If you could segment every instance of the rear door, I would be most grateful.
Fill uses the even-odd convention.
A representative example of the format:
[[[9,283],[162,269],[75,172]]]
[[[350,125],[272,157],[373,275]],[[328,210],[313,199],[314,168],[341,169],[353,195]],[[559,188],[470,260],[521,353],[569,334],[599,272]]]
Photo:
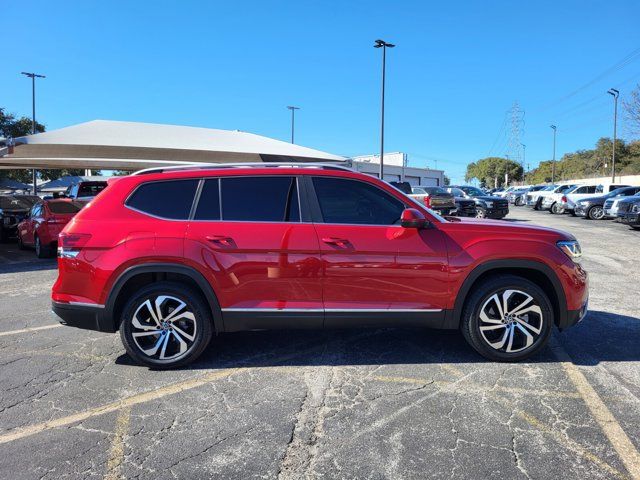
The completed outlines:
[[[442,233],[434,228],[421,230],[404,228],[399,225],[400,216],[406,205],[400,198],[368,182],[352,179],[319,176],[307,179],[308,190],[321,252],[324,274],[322,282],[326,327],[393,325],[408,324],[425,326],[438,324],[442,319],[447,297],[447,284],[446,253]]]
[[[323,321],[321,275],[318,242],[311,222],[304,222],[299,193],[298,178],[294,176],[275,175],[271,176],[228,176],[203,180],[197,206],[187,232],[185,246],[185,258],[189,261],[198,262],[207,272],[222,309],[224,324],[227,331],[286,327],[299,328],[319,328]]]

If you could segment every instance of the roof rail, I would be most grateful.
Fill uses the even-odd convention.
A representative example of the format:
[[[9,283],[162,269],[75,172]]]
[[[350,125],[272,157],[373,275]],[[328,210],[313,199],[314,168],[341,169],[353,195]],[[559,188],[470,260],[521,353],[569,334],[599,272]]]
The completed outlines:
[[[188,165],[184,165],[164,167],[155,167],[141,170],[133,173],[132,175],[137,175],[157,173],[163,173],[169,171],[178,171],[201,170],[213,169],[236,168],[300,168],[330,170],[340,170],[353,171],[349,167],[338,165],[318,163],[288,163],[266,162],[259,162],[251,163],[226,163],[222,164],[218,163],[196,163]]]

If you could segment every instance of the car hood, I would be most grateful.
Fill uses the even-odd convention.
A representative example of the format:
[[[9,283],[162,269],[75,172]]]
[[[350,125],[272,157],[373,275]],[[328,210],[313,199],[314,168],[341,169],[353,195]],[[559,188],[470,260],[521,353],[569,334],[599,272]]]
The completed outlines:
[[[442,224],[443,230],[464,228],[465,229],[472,229],[475,231],[500,231],[506,234],[540,236],[556,236],[558,241],[563,240],[576,240],[573,235],[564,231],[547,227],[533,225],[522,222],[515,222],[503,220],[497,220],[481,219],[466,217],[447,217],[447,222]]]
[[[494,196],[478,196],[473,198],[484,201],[491,201],[491,202],[495,201],[506,200],[502,197]]]

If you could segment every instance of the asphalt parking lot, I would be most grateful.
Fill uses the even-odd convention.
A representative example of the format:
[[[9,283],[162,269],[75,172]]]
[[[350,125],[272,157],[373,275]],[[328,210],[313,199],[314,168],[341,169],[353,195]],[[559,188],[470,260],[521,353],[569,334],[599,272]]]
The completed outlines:
[[[155,479],[188,478],[511,478],[640,478],[640,259],[637,248],[640,233],[609,221],[597,222],[539,212],[515,207],[508,218],[569,230],[581,241],[591,285],[590,313],[581,324],[562,333],[555,332],[550,345],[529,364],[491,364],[475,354],[459,335],[441,332],[391,329],[312,332],[255,332],[227,335],[216,339],[199,361],[186,370],[160,372],[131,364],[117,336],[58,326],[49,309],[49,290],[56,277],[56,260],[37,260],[32,252],[18,252],[14,243],[0,248],[0,479],[129,478]]]

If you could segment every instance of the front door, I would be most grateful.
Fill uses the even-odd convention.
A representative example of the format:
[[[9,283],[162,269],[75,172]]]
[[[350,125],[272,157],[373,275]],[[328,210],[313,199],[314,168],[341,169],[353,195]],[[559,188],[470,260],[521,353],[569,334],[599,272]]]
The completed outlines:
[[[441,232],[435,228],[419,230],[400,227],[400,216],[406,205],[399,195],[394,195],[373,184],[359,180],[330,177],[313,177],[309,186],[311,201],[317,202],[313,208],[316,212],[315,226],[319,241],[324,273],[322,285],[325,313],[325,327],[399,325],[439,326],[444,317],[448,288],[447,281],[446,252]]]
[[[319,328],[323,321],[321,274],[318,243],[313,226],[310,222],[302,223],[297,177],[292,176],[227,177],[204,180],[193,220],[189,223],[185,245],[185,257],[200,262],[207,271],[221,306],[226,331],[287,327],[300,328]]]

